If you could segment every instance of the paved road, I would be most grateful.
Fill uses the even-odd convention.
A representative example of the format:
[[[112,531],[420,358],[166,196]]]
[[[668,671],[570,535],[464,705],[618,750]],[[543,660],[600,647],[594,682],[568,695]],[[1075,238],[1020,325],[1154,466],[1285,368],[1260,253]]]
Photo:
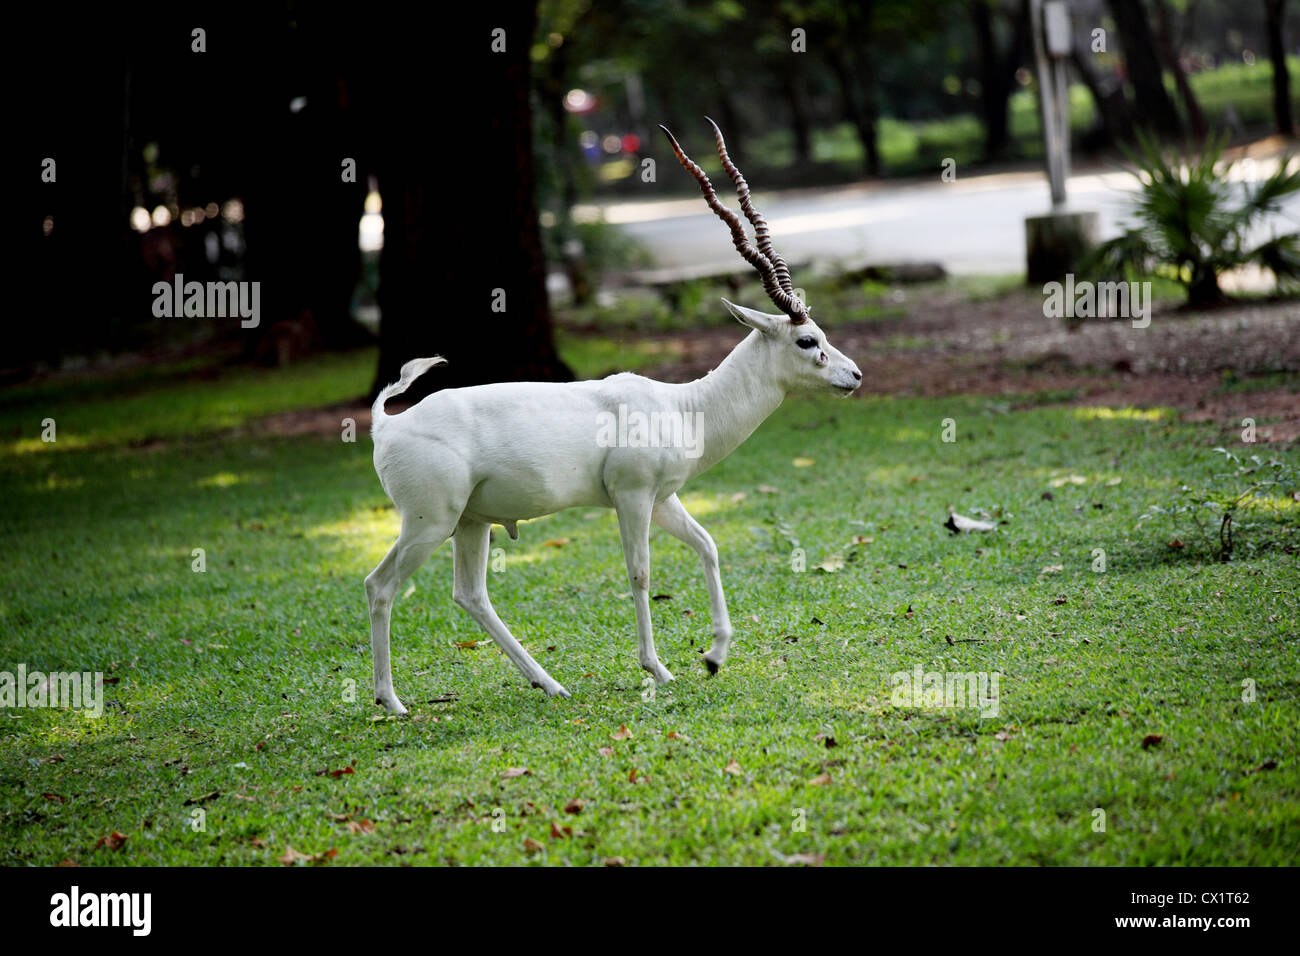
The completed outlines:
[[[1024,218],[1047,211],[1050,203],[1046,176],[1037,172],[1013,172],[958,179],[950,184],[939,181],[859,185],[755,195],[756,204],[768,219],[778,251],[790,261],[824,258],[855,264],[864,262],[939,261],[952,273],[1012,273],[1024,270]],[[739,260],[730,245],[725,227],[696,199],[618,203],[576,209],[578,216],[603,215],[608,222],[619,224],[649,249],[660,267],[671,272],[706,273],[735,268]],[[1073,175],[1068,184],[1069,207],[1099,212],[1102,239],[1118,234],[1138,183],[1127,173],[1092,170]],[[1300,197],[1294,197],[1262,234],[1300,229]],[[1259,160],[1253,169],[1256,176],[1268,175],[1277,161]],[[735,209],[734,193],[718,194]]]

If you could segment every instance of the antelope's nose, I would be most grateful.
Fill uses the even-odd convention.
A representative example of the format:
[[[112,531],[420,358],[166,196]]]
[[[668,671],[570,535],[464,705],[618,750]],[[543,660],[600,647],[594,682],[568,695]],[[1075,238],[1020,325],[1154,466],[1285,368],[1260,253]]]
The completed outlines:
[[[852,373],[854,380],[860,382],[862,379],[862,374],[856,367]]]

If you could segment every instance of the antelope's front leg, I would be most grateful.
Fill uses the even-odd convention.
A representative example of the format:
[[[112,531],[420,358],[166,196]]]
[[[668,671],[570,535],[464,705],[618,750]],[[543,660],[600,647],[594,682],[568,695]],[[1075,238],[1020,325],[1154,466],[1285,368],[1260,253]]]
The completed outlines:
[[[658,660],[653,640],[649,595],[650,556],[649,551],[649,529],[654,502],[651,496],[635,496],[615,500],[619,523],[622,545],[635,608],[638,642],[638,656],[641,667],[652,674],[660,684],[673,680],[673,676]]]

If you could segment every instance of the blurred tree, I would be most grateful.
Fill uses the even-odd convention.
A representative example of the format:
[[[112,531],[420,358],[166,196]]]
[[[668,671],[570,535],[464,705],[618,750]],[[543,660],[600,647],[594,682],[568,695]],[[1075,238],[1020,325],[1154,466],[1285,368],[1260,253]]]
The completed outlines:
[[[1181,38],[1174,36],[1173,18],[1167,0],[1151,0],[1156,13],[1157,28],[1155,34],[1157,45],[1166,67],[1174,78],[1176,88],[1187,115],[1192,134],[1198,142],[1203,140],[1207,132],[1207,125],[1194,92],[1182,67],[1180,52],[1182,47]]]
[[[1168,95],[1163,82],[1160,58],[1157,54],[1153,33],[1142,0],[1109,0],[1109,5],[1117,25],[1117,32],[1124,51],[1124,62],[1128,77],[1133,87],[1136,123],[1163,134],[1177,136],[1181,130],[1178,114]]]
[[[825,43],[826,61],[838,87],[842,113],[853,125],[863,151],[865,173],[870,176],[879,176],[882,170],[877,134],[879,103],[875,85],[874,50],[870,38],[870,28],[874,13],[875,0],[861,0],[857,3],[841,3],[834,0],[824,0],[815,6],[815,17],[828,27]]]
[[[371,119],[377,175],[384,200],[385,240],[380,262],[380,356],[371,394],[398,378],[401,365],[412,358],[440,354],[450,363],[424,376],[406,396],[410,401],[436,389],[510,380],[571,380],[574,374],[560,359],[554,345],[535,195],[530,67],[536,16],[535,4],[514,3],[488,9],[437,8],[393,17],[377,37],[376,62],[362,80],[362,102]],[[425,47],[434,37],[461,44],[461,57],[429,56]]]
[[[970,17],[977,54],[980,110],[985,130],[984,151],[985,158],[991,160],[1005,155],[1009,142],[1008,108],[1010,97],[1016,86],[1016,72],[1022,65],[1028,48],[1029,34],[1028,0],[1013,0],[1009,3],[992,0],[968,0],[967,7]],[[1004,51],[1000,50],[995,36],[994,15],[999,14],[1007,23],[1010,38]]]
[[[1290,99],[1289,76],[1284,38],[1284,21],[1286,9],[1286,0],[1264,0],[1269,56],[1273,71],[1272,79],[1274,111],[1277,131],[1284,136],[1293,136],[1295,132]]]

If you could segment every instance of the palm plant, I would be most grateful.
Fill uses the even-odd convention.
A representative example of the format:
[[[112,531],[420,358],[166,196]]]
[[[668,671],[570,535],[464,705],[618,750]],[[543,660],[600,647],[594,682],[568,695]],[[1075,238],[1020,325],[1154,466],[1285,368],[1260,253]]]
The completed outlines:
[[[1128,273],[1170,275],[1186,287],[1189,305],[1205,305],[1225,298],[1218,284],[1219,273],[1253,263],[1273,272],[1279,288],[1300,282],[1300,232],[1275,236],[1253,247],[1249,246],[1251,229],[1264,213],[1279,211],[1281,199],[1300,190],[1300,164],[1293,169],[1292,157],[1283,155],[1275,172],[1255,185],[1242,184],[1242,197],[1234,203],[1234,188],[1227,180],[1233,164],[1218,169],[1226,137],[1211,138],[1199,154],[1183,162],[1169,158],[1154,139],[1139,134],[1139,152],[1125,151],[1142,186],[1133,223],[1123,234],[1096,247],[1084,269],[1105,279],[1124,279]]]

